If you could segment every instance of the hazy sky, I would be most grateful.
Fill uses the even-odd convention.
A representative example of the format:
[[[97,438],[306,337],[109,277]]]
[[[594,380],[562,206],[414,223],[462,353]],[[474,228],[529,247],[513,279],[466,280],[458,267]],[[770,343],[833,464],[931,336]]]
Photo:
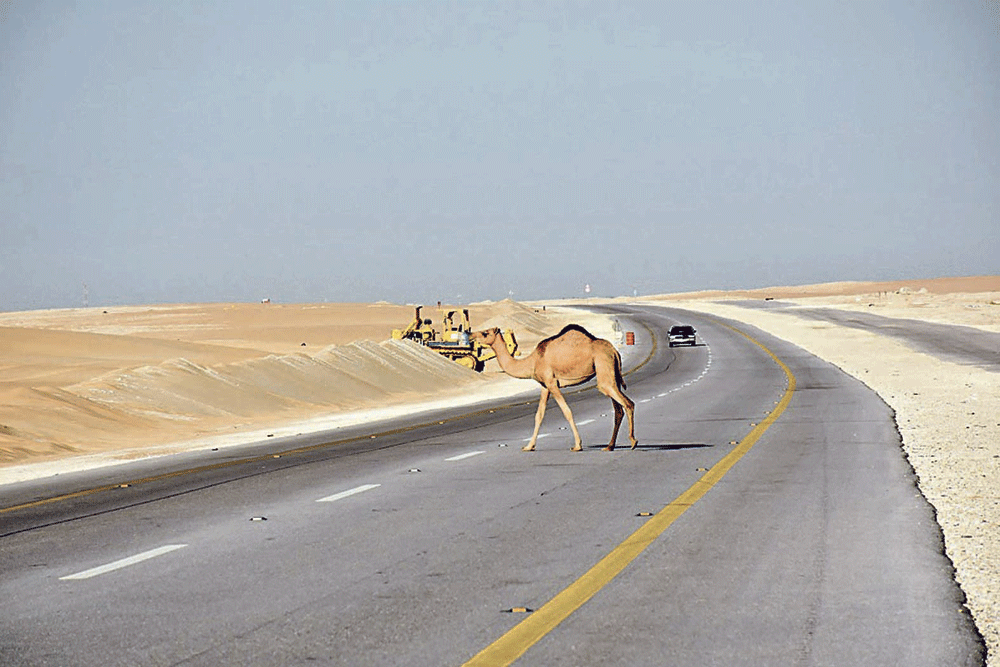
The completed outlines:
[[[87,288],[90,306],[195,301],[463,301],[581,296],[587,283],[598,296],[862,279],[1000,274],[1000,7],[994,0],[668,2],[631,3],[341,2],[0,1],[0,310],[80,306]]]

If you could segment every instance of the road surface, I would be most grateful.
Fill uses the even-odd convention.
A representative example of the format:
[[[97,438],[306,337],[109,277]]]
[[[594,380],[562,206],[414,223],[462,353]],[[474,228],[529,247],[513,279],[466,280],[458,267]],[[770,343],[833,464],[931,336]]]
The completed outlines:
[[[614,310],[637,341],[629,353],[628,393],[636,402],[638,449],[601,452],[611,430],[610,402],[590,388],[569,397],[586,449],[576,454],[560,412],[551,404],[535,453],[519,451],[532,430],[535,389],[520,400],[231,450],[184,456],[0,488],[0,665],[728,665],[982,665],[985,654],[943,551],[940,531],[903,455],[890,411],[877,396],[838,369],[755,329],[682,311],[620,307]],[[698,347],[668,348],[664,333],[675,322],[698,328]]]
[[[867,331],[901,340],[917,350],[950,362],[976,366],[995,372],[1000,372],[1000,334],[968,326],[935,323],[903,318],[891,318],[869,313],[862,313],[833,308],[802,308],[788,302],[776,301],[757,301],[745,300],[725,303],[746,308],[782,312],[786,314]]]

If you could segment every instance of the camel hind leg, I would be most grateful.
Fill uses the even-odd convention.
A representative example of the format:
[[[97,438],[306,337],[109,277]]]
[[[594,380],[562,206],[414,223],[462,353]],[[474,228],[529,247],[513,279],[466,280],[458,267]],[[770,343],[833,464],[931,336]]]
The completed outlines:
[[[609,444],[604,450],[613,452],[622,420],[624,416],[624,409],[617,401],[613,400],[611,401],[614,412],[614,424]]]
[[[625,394],[615,387],[613,391],[601,391],[611,398],[615,413],[615,419],[612,433],[610,441],[604,451],[612,451],[615,449],[617,437],[623,416],[627,416],[629,425],[629,437],[631,444],[631,448],[635,449],[638,443],[634,433],[634,402],[629,399]]]
[[[610,353],[605,358],[595,359],[595,369],[597,373],[597,383],[598,389],[612,400],[615,413],[615,420],[611,438],[608,446],[603,449],[607,451],[613,451],[616,445],[616,441],[623,415],[627,416],[629,425],[629,436],[631,443],[631,448],[635,449],[638,444],[634,431],[634,402],[626,396],[622,390],[624,383],[620,368],[620,358],[617,352],[609,343]]]
[[[631,449],[635,449],[638,444],[634,430],[634,402],[629,399],[624,393],[619,392],[624,400],[623,409],[627,416],[629,425],[629,437],[631,444]]]

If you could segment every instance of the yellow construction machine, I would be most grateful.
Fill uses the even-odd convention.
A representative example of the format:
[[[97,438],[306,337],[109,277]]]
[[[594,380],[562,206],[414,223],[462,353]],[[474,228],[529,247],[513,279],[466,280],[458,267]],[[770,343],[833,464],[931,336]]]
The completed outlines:
[[[414,341],[431,349],[475,371],[483,371],[485,362],[496,357],[492,348],[470,340],[471,327],[468,309],[460,310],[461,319],[455,321],[460,312],[454,310],[446,312],[442,309],[442,327],[441,332],[434,328],[431,319],[421,319],[421,306],[416,306],[414,320],[404,329],[393,329],[392,334],[393,339]],[[512,356],[516,353],[517,344],[512,330],[505,330],[502,335]]]

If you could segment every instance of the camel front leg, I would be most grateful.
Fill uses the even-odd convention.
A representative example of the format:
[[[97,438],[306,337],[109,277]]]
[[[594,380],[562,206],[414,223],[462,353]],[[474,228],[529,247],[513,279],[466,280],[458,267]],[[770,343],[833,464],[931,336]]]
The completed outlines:
[[[550,390],[558,405],[563,413],[569,424],[573,434],[575,443],[571,451],[582,451],[582,440],[576,426],[570,409],[566,401],[558,387],[552,387]]]
[[[549,397],[549,390],[543,386],[541,392],[540,401],[536,413],[534,430],[532,435],[528,444],[522,447],[522,451],[535,451],[536,442],[546,408],[547,401]]]

